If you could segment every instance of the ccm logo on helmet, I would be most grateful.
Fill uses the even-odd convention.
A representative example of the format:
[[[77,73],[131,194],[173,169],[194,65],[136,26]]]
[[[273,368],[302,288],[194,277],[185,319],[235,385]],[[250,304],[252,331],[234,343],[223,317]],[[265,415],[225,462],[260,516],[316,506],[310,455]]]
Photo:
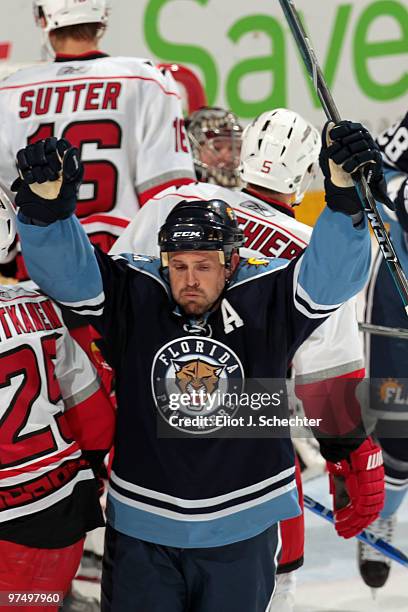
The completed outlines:
[[[187,238],[195,238],[193,237],[200,238],[201,236],[201,232],[199,231],[179,231],[173,233],[173,238],[178,238],[182,237]]]

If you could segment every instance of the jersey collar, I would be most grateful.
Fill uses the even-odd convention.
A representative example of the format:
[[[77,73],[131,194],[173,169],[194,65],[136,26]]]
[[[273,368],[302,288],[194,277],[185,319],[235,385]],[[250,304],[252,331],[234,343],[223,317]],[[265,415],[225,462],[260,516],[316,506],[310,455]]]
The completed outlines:
[[[97,50],[93,50],[95,51],[91,51],[81,54],[77,55],[73,55],[60,53],[56,54],[55,61],[56,62],[83,61],[92,60],[108,57],[109,55]]]
[[[247,187],[241,190],[242,192],[255,197],[271,206],[273,208],[293,218],[296,218],[292,206],[280,201],[268,197],[254,189]]]

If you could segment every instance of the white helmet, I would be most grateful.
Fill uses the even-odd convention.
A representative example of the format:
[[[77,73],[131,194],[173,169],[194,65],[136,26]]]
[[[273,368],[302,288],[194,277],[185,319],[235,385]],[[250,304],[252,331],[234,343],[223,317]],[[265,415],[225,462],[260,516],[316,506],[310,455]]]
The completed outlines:
[[[68,26],[89,23],[99,23],[106,24],[108,19],[110,4],[109,0],[34,0],[33,5],[36,23],[39,24],[40,17],[45,16],[46,24],[44,31],[47,33],[52,30]]]
[[[16,216],[14,208],[10,200],[4,191],[0,186],[0,263],[5,262],[9,254],[9,249],[14,241],[16,233]]]
[[[249,125],[245,129],[242,136],[242,145],[240,163],[240,173],[242,181],[266,188],[278,192],[288,194],[293,193],[297,196],[295,202],[299,203],[317,171],[317,162],[321,146],[321,140],[318,131],[298,114],[285,108],[281,108],[265,112],[260,115]]]

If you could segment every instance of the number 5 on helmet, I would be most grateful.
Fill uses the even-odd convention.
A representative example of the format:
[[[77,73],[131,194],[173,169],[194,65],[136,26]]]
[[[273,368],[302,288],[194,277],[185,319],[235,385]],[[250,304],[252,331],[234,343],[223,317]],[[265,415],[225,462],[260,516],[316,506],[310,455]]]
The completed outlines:
[[[29,145],[17,152],[17,168],[20,176],[14,182],[10,189],[17,192],[15,202],[25,217],[46,224],[67,218],[75,212],[78,190],[82,180],[83,170],[78,149],[71,146],[69,142],[63,139],[48,138]]]

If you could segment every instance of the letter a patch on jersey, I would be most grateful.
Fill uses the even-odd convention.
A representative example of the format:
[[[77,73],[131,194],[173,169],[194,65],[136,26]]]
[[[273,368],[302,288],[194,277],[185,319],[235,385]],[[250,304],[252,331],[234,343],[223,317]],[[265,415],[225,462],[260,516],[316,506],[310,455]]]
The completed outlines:
[[[224,326],[224,330],[225,334],[231,333],[235,328],[243,327],[244,323],[243,321],[235,310],[230,304],[227,299],[224,298],[221,303],[221,308]]]

